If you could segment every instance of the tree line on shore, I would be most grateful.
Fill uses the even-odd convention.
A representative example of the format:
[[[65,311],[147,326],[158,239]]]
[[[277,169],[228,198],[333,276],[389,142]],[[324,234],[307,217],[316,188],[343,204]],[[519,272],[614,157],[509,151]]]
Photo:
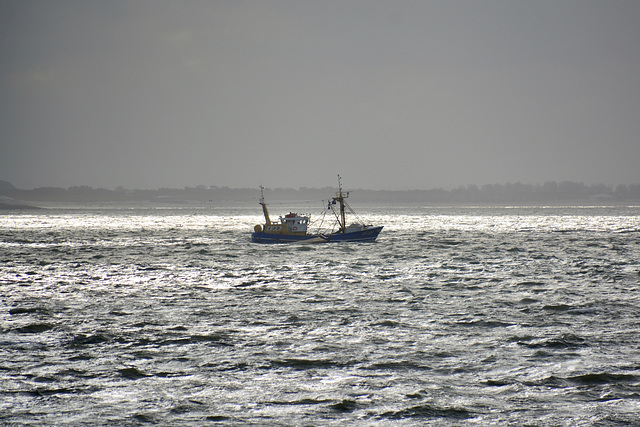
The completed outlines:
[[[610,186],[602,184],[592,185],[574,182],[554,182],[550,181],[543,184],[528,184],[516,183],[461,186],[453,189],[407,190],[351,190],[360,202],[422,203],[426,204],[443,203],[528,203],[574,201],[623,202],[633,200],[640,201],[640,184]],[[74,186],[66,188],[54,187],[41,187],[27,190],[15,188],[12,184],[6,181],[0,181],[0,196],[9,199],[25,201],[78,202],[116,202],[139,201],[174,203],[240,201],[252,202],[258,199],[260,191],[256,188],[235,188],[199,185],[195,187],[149,189],[127,189],[121,186],[114,190],[84,186]],[[268,200],[320,200],[329,199],[335,192],[336,188],[309,188],[303,187],[298,189],[286,188],[273,188],[264,190]]]

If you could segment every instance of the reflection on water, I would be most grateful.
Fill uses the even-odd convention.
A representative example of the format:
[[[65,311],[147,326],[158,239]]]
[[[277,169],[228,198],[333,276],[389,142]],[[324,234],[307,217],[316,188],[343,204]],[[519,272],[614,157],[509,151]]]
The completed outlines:
[[[398,423],[407,425],[516,424],[549,425],[614,425],[636,422],[640,407],[639,347],[640,214],[636,208],[371,208],[361,216],[385,227],[377,243],[274,246],[250,244],[250,231],[263,219],[252,209],[152,209],[56,210],[0,215],[1,357],[0,364],[0,422],[11,425],[135,425],[145,423],[188,425],[208,423],[301,425]]]

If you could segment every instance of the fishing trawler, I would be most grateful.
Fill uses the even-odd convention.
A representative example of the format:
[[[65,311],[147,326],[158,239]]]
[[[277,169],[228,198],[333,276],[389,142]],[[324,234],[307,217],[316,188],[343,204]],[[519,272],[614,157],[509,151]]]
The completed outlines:
[[[338,192],[328,203],[327,210],[331,210],[336,219],[334,228],[327,232],[310,233],[308,228],[311,221],[310,217],[291,212],[279,218],[277,222],[271,221],[264,195],[264,187],[260,186],[261,194],[259,204],[261,205],[265,219],[265,225],[255,225],[251,238],[253,243],[292,243],[296,242],[313,243],[338,242],[374,242],[384,226],[365,225],[362,221],[346,226],[346,210],[355,215],[355,213],[345,200],[349,196],[349,192],[343,192],[339,175],[338,177]]]

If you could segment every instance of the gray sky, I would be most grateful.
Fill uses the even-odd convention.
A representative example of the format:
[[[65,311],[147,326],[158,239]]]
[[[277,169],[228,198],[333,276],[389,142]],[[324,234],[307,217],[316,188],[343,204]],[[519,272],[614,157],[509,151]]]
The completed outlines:
[[[148,188],[211,185],[238,187],[320,187],[334,185],[339,172],[348,188],[387,189],[422,189],[514,182],[534,184],[562,180],[609,184],[640,182],[640,0],[434,1],[242,1],[0,0],[0,177],[21,188],[82,185],[111,188]]]

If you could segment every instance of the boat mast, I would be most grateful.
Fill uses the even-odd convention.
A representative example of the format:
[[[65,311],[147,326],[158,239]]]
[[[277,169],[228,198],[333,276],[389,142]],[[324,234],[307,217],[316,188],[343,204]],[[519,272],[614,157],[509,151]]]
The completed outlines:
[[[342,192],[341,179],[340,175],[338,175],[338,179],[339,189],[337,196],[334,200],[338,201],[340,206],[340,231],[344,234],[346,231],[346,226],[345,205],[344,198],[348,196],[344,196]]]
[[[268,211],[267,206],[264,199],[264,192],[263,194],[264,187],[260,185],[261,194],[259,203],[262,207],[264,216],[265,217],[266,225],[271,225],[271,222]]]

